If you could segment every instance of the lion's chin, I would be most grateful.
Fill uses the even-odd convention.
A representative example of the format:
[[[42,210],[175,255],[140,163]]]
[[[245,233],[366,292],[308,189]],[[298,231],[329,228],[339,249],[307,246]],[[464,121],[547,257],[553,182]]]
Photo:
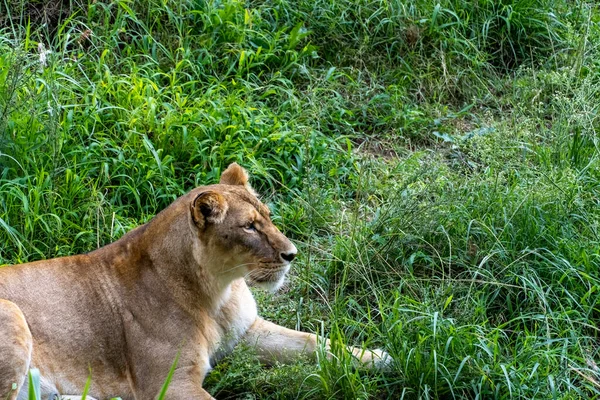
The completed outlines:
[[[275,292],[279,290],[283,284],[285,279],[282,277],[280,280],[276,281],[269,281],[253,282],[252,286],[259,288],[263,290],[271,292]]]
[[[247,277],[247,282],[250,286],[260,288],[260,289],[272,292],[279,290],[285,281],[285,277],[289,269],[289,265],[285,265],[275,271],[269,270],[256,270],[251,272]]]

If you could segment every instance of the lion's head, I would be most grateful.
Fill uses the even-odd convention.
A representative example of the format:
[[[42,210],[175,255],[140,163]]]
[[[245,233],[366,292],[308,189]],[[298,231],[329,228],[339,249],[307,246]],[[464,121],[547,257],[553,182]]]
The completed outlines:
[[[248,173],[236,163],[232,163],[223,173],[219,184],[199,188],[191,193],[193,199],[190,204],[193,229],[203,249],[202,264],[213,266],[213,272],[228,280],[245,277],[249,283],[271,290],[276,290],[281,286],[293,260],[296,256],[297,250],[287,237],[280,232],[271,221],[269,208],[260,201],[248,183]],[[207,254],[211,259],[205,259]]]

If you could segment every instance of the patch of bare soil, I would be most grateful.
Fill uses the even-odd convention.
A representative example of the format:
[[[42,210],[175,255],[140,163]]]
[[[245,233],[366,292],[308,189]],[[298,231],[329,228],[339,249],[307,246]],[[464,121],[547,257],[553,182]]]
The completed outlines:
[[[48,1],[38,0],[31,1],[23,0],[9,0],[6,2],[0,2],[0,28],[31,23],[32,30],[41,26],[47,26],[50,32],[54,32],[60,22],[69,16],[76,8],[75,2],[64,0],[52,0]]]

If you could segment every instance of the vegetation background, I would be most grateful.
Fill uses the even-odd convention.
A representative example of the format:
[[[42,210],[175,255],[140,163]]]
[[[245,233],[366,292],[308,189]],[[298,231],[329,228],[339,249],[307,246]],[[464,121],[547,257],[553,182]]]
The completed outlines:
[[[599,304],[600,155],[598,138],[600,95],[600,13],[594,1],[570,0],[132,0],[49,2],[3,0],[0,11],[0,265],[87,252],[112,241],[146,221],[180,195],[198,185],[214,183],[228,163],[237,161],[251,172],[254,184],[273,209],[275,221],[301,250],[286,289],[276,295],[257,292],[261,314],[288,327],[322,333],[338,344],[337,359],[263,369],[249,349],[239,348],[210,374],[205,385],[218,399],[514,398],[567,399],[600,397],[598,334]],[[390,373],[372,373],[354,369],[342,343],[385,348],[396,360]]]

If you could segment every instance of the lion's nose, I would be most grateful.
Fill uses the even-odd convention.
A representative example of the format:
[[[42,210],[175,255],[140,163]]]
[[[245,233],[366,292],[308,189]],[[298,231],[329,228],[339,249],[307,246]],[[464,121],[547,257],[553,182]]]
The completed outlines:
[[[292,247],[286,251],[280,253],[281,258],[285,261],[290,262],[294,259],[297,253],[297,251],[296,247],[292,244]]]
[[[291,262],[295,257],[296,256],[296,252],[292,252],[284,253],[282,251],[281,255],[281,258],[286,261],[289,262]]]

